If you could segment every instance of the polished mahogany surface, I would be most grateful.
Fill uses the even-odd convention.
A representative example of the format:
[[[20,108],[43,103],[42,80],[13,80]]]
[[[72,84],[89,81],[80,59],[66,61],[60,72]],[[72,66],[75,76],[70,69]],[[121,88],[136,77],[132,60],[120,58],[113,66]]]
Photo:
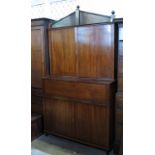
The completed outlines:
[[[45,131],[51,132],[52,133],[56,133],[70,137],[75,137],[75,133],[74,118],[74,104],[72,104],[72,102],[56,99],[54,99],[46,98],[45,102],[44,111],[45,111],[44,115],[45,115],[44,119],[45,127]]]
[[[82,77],[90,77],[101,78],[114,79],[114,46],[113,48],[114,42],[114,26],[112,25],[96,25],[94,26],[88,26],[78,27],[77,30],[77,37],[78,41],[77,46],[78,44],[79,60],[79,76]]]
[[[56,80],[48,79],[50,80],[45,80],[44,79],[43,84],[45,88],[44,92],[47,97],[49,97],[53,96],[58,97],[60,96],[65,98],[74,99],[82,101],[87,101],[100,104],[106,104],[104,105],[110,104],[111,100],[110,95],[111,92],[110,87],[111,83],[99,83],[101,84],[83,82],[77,81],[79,82],[75,81]]]
[[[83,141],[84,141],[97,145],[107,148],[109,147],[109,134],[110,124],[109,126],[110,119],[108,115],[108,110],[110,109],[103,106],[86,104],[75,104],[75,108],[76,124],[77,128],[76,129],[77,138]],[[101,137],[103,138],[98,138]]]
[[[76,50],[75,37],[74,28],[69,28],[67,29],[57,30],[52,30],[50,33],[51,36],[49,37],[51,38],[50,42],[50,46],[51,50],[50,49],[51,58],[50,56],[51,68],[51,73],[56,75],[67,76],[72,76],[76,75],[76,62],[77,64]]]
[[[101,148],[108,149],[110,144],[111,139],[109,139],[109,137],[111,133],[109,129],[111,128],[109,122],[110,122],[109,111],[110,108],[107,108],[103,106],[97,105],[88,104],[84,104],[80,102],[62,100],[58,99],[46,99],[45,110],[45,131],[58,135],[64,136],[87,144],[97,146]]]
[[[113,82],[103,82],[99,84],[94,83],[80,82],[69,80],[71,81],[47,79],[44,79],[43,82],[45,96],[44,94],[44,115],[45,131],[54,134],[63,136],[68,137],[74,140],[78,141],[101,148],[107,149],[107,150],[111,147],[112,141],[112,118],[113,112],[112,114],[113,100],[114,92],[113,91],[115,86]]]
[[[113,114],[115,87],[115,61],[114,40],[115,36],[113,23],[107,24],[100,24],[61,28],[54,28],[49,29],[49,43],[50,65],[50,75],[44,78],[43,79],[44,107],[44,118],[45,132],[57,135],[104,149],[109,150],[111,149],[113,141]]]
[[[31,112],[34,113],[43,114],[42,96],[42,79],[41,79],[44,74],[44,54],[45,50],[43,45],[44,41],[44,28],[41,26],[34,26],[32,27],[31,28]]]
[[[50,50],[51,74],[53,75],[66,76],[89,77],[98,78],[110,79],[114,79],[114,26],[113,24],[110,24],[106,25],[93,25],[77,27],[72,27],[60,29],[50,29],[49,34],[50,34],[50,38],[49,42]]]
[[[47,30],[48,23],[50,20],[48,19],[33,19],[35,20],[31,20],[31,109],[32,113],[44,114],[43,113],[42,94],[42,77],[49,75],[49,59],[48,48],[48,44],[47,39],[48,41]]]
[[[31,79],[31,83],[33,87],[40,88],[42,87],[41,81],[42,73],[42,65],[43,49],[43,37],[42,39],[43,32],[42,27],[36,27],[31,29],[31,77],[32,75]]]

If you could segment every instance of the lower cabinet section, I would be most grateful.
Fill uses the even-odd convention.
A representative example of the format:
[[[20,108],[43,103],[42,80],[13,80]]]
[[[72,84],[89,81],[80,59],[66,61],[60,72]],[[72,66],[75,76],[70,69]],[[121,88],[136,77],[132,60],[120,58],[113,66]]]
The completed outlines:
[[[93,145],[101,148],[108,149],[109,149],[110,143],[113,140],[108,138],[111,136],[112,132],[110,132],[110,128],[111,128],[109,112],[110,108],[102,105],[95,105],[91,104],[68,101],[67,101],[56,99],[45,99],[45,120],[44,118],[45,125],[44,127],[47,132],[56,134],[71,138],[76,139],[87,144]]]
[[[112,146],[113,140],[113,114],[112,109],[113,111],[112,95],[113,97],[112,90],[113,88],[111,84],[104,85],[103,82],[101,85],[97,84],[79,83],[75,83],[69,82],[66,89],[63,85],[61,80],[60,84],[57,80],[57,85],[53,84],[50,85],[50,80],[44,84],[45,89],[50,86],[51,94],[49,92],[44,94],[44,128],[45,132],[57,135],[87,144],[93,146],[103,149],[110,150]],[[77,96],[75,92],[80,92],[81,87],[85,88],[86,94],[86,98],[84,93]],[[94,93],[96,88],[100,88],[100,96],[98,96]],[[93,97],[99,99],[95,102],[93,102]],[[61,92],[61,96],[60,93],[56,96],[58,92]],[[56,92],[58,89],[62,91]],[[53,86],[55,89],[51,90]],[[103,101],[101,100],[103,97]],[[103,96],[102,94],[103,89]],[[70,93],[70,98],[69,96]],[[74,99],[73,97],[74,94]]]

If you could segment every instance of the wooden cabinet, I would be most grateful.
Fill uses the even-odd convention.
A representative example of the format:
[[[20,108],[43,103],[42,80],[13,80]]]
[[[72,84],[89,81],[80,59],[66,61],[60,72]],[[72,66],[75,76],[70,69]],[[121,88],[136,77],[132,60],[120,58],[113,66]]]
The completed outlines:
[[[44,131],[48,133],[54,134],[86,144],[94,146],[108,151],[113,147],[114,139],[114,124],[115,126],[115,149],[119,146],[122,133],[123,118],[123,70],[123,40],[122,33],[123,25],[121,20],[114,22],[110,22],[111,16],[101,16],[96,14],[88,13],[77,10],[74,13],[54,23],[50,29],[48,24],[54,21],[47,19],[35,19],[31,21],[31,55],[32,103],[32,113],[36,113],[43,114],[44,124]]]
[[[110,150],[113,142],[113,118],[115,86],[115,63],[114,38],[115,38],[114,31],[114,23],[106,23],[104,24],[99,24],[60,28],[53,28],[49,29],[49,43],[50,65],[50,76],[43,79],[44,101],[44,118],[45,132],[57,135],[64,137],[100,148]]]
[[[49,75],[49,63],[48,44],[48,37],[47,33],[48,23],[52,21],[48,19],[33,19],[35,20],[31,20],[31,92],[32,90],[31,97],[31,107],[32,113],[37,113],[41,114],[43,113],[42,96],[42,77]]]
[[[118,51],[117,49],[118,55],[118,59],[117,63],[118,68],[117,73],[117,91],[115,99],[115,141],[114,150],[117,155],[119,153],[120,145],[122,145],[121,147],[123,147],[122,140],[123,130],[123,21],[121,20],[116,23],[116,28],[118,35],[117,41],[118,47]]]

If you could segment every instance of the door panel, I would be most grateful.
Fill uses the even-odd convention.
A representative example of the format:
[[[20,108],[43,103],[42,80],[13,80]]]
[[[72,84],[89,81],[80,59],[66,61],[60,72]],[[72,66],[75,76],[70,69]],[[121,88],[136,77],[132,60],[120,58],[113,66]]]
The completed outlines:
[[[74,28],[65,28],[67,29],[62,29],[54,30],[50,31],[51,38],[50,42],[51,46],[50,57],[51,61],[51,73],[55,75],[64,76],[75,76],[76,74],[76,65],[77,61],[76,54],[75,35]]]
[[[46,130],[52,133],[56,133],[62,135],[64,135],[70,137],[74,137],[75,133],[75,128],[74,123],[75,125],[74,112],[74,104],[72,104],[72,102],[65,101],[61,100],[53,99],[46,99],[45,102],[45,130]]]
[[[79,59],[78,58],[79,66],[79,76],[82,77],[94,77],[99,78],[114,79],[114,26],[112,25],[96,25],[94,26],[90,26],[78,27],[77,30],[78,45]]]
[[[95,145],[99,145],[108,147],[107,140],[108,140],[108,136],[107,132],[108,128],[107,127],[107,123],[108,119],[106,109],[104,106],[100,106],[88,104],[75,104],[75,112],[76,128],[77,138],[83,141],[94,144]]]

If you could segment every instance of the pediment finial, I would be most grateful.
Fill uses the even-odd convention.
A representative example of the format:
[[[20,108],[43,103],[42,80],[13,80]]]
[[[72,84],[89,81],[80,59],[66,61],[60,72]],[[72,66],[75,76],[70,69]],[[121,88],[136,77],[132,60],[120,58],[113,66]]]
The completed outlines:
[[[113,22],[115,17],[115,11],[113,9],[111,12],[111,22]]]
[[[76,25],[79,25],[80,23],[80,11],[79,10],[80,6],[78,4],[75,12],[75,15]]]
[[[115,13],[114,9],[113,11],[112,9],[111,14],[114,15]]]
[[[78,11],[80,8],[80,6],[78,4],[76,8]]]

